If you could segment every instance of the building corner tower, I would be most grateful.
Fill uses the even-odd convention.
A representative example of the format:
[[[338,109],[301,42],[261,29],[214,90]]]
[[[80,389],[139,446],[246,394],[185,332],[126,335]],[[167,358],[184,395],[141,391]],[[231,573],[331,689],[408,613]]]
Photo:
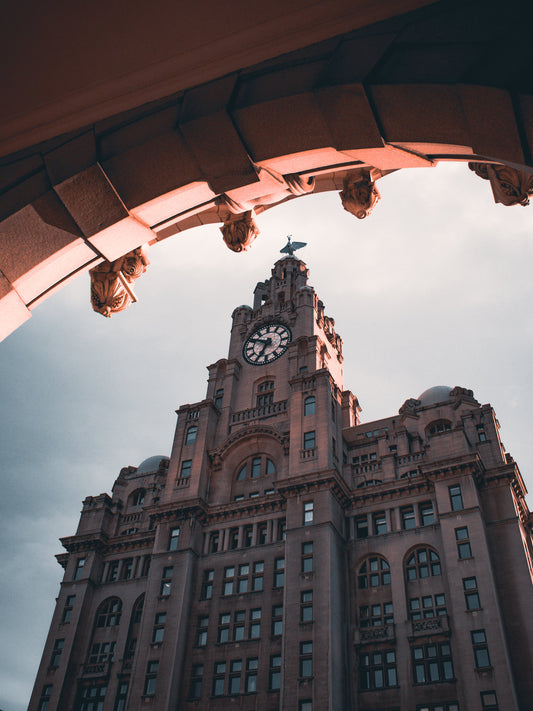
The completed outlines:
[[[28,711],[216,710],[229,708],[293,711],[496,711],[524,711],[533,692],[530,671],[533,656],[531,516],[525,502],[525,488],[516,464],[503,449],[493,408],[478,403],[468,389],[437,387],[405,402],[396,416],[360,425],[358,399],[343,387],[342,342],[309,280],[306,265],[290,253],[275,264],[269,279],[255,286],[253,305],[234,309],[228,357],[210,365],[206,400],[180,407],[170,457],[150,457],[139,466],[122,468],[111,493],[85,499],[76,535],[61,540],[67,552],[57,557],[66,570]]]

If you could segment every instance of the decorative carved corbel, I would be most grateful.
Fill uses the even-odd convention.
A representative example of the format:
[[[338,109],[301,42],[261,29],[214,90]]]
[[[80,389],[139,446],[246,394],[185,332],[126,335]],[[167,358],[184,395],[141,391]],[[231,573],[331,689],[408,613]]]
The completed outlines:
[[[413,417],[417,417],[416,408],[420,406],[420,400],[414,398],[410,398],[405,401],[399,410],[399,414],[408,416]]]
[[[299,175],[295,174],[288,174],[283,176],[283,180],[286,182],[288,190],[292,195],[299,196],[312,192],[315,186],[315,182],[314,177],[303,178]]]
[[[224,223],[221,229],[224,241],[231,250],[238,253],[249,249],[249,248],[260,232],[253,218],[255,213],[251,210],[246,212],[235,215],[231,215]]]
[[[344,183],[344,187],[340,194],[343,208],[359,219],[363,219],[369,215],[380,198],[380,194],[368,170],[360,170],[350,176]]]
[[[533,193],[533,175],[517,170],[506,165],[499,164],[481,163],[470,162],[467,166],[480,177],[490,182],[495,202],[508,206],[517,205],[527,206],[529,203],[529,198]]]
[[[91,301],[93,310],[107,317],[111,317],[112,314],[125,310],[132,302],[136,302],[137,298],[134,293],[132,287],[133,282],[143,274],[150,262],[145,253],[146,247],[140,247],[112,262],[105,261],[90,271],[91,285]]]

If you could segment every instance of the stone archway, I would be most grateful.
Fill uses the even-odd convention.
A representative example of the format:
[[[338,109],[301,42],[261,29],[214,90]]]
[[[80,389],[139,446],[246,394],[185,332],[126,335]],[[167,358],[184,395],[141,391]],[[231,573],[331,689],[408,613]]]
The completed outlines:
[[[42,300],[72,279],[93,268],[93,303],[107,314],[126,307],[134,298],[133,283],[147,267],[149,247],[184,230],[207,223],[221,222],[225,242],[237,252],[247,248],[256,236],[256,216],[272,206],[313,191],[339,190],[345,208],[360,218],[368,214],[380,196],[374,183],[390,171],[415,167],[430,167],[449,160],[471,163],[480,177],[490,179],[496,200],[525,204],[532,189],[533,91],[527,74],[525,25],[511,2],[504,10],[475,0],[465,3],[446,0],[342,34],[137,107],[31,147],[3,160],[4,186],[0,230],[0,317],[2,338],[27,319]]]

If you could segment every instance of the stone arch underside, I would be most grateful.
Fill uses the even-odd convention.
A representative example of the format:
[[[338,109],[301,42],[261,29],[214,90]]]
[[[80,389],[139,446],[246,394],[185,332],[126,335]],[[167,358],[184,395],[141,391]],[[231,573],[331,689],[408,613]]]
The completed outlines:
[[[397,169],[434,166],[446,160],[505,165],[524,174],[533,174],[533,90],[527,72],[525,26],[518,13],[473,2],[443,2],[333,38],[154,101],[2,158],[0,218],[0,338],[14,330],[44,298],[77,276],[100,265],[114,263],[145,244],[151,246],[182,231],[207,223],[220,223],[231,232],[237,221],[252,222],[262,210],[312,191],[343,190],[366,174],[375,180]],[[119,288],[128,288],[147,266],[145,260],[128,281],[127,268],[122,268]]]

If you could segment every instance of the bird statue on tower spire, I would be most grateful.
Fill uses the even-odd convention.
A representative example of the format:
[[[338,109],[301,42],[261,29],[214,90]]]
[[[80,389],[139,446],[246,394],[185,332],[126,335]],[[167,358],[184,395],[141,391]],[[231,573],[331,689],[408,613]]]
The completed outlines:
[[[301,249],[308,244],[304,242],[292,242],[291,239],[292,235],[287,236],[288,241],[286,245],[280,251],[281,253],[285,253],[292,256],[296,250]]]

